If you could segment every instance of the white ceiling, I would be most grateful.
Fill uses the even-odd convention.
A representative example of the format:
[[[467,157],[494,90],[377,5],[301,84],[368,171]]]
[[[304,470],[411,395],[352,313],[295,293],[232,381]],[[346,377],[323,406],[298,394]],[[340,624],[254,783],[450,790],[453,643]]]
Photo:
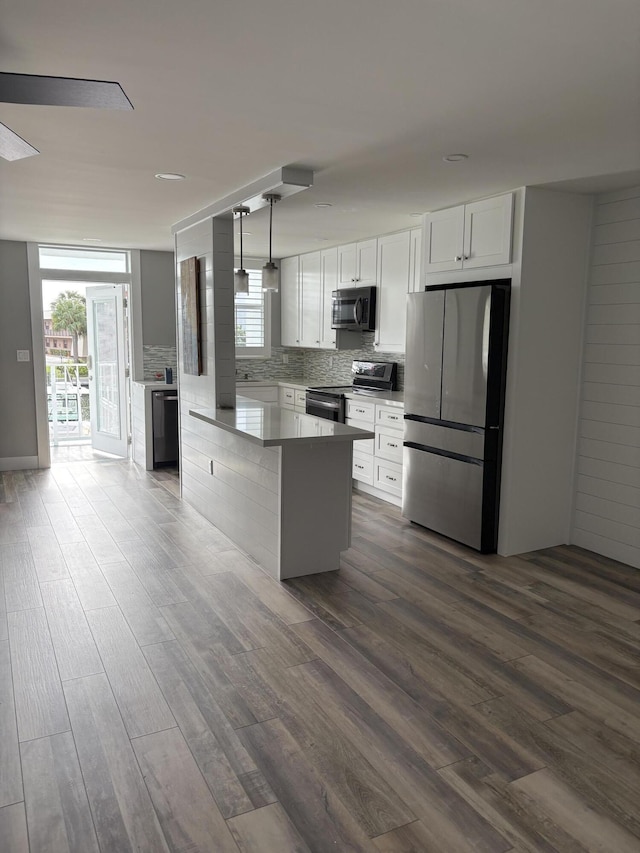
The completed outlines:
[[[105,246],[172,249],[171,224],[283,165],[296,164],[315,169],[315,187],[281,203],[274,211],[274,256],[282,256],[416,225],[411,215],[528,184],[554,183],[583,192],[640,184],[640,3],[636,0],[456,0],[156,0],[1,0],[0,71],[119,81],[136,109],[132,112],[0,104],[0,120],[42,152],[39,156],[0,164],[0,238],[82,244],[85,238],[101,238]],[[266,218],[263,210],[246,221],[245,254],[260,255],[266,250]],[[156,172],[183,172],[184,182],[159,182]],[[469,153],[467,162],[443,163],[444,154]],[[330,202],[332,208],[316,209],[317,202]]]

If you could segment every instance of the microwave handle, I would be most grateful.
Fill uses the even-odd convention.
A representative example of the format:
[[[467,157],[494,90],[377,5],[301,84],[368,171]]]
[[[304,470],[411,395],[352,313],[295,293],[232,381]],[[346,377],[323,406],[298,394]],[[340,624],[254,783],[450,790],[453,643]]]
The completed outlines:
[[[354,304],[354,319],[356,324],[360,325],[362,321],[362,305],[363,301],[362,297],[358,297]]]

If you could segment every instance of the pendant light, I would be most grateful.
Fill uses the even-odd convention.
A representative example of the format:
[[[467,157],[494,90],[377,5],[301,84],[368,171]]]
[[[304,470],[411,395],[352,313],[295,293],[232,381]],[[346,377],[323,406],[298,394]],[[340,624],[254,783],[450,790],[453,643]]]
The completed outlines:
[[[262,270],[262,291],[278,291],[279,285],[279,274],[278,267],[272,262],[272,223],[273,205],[281,199],[280,195],[273,193],[268,193],[263,195],[263,199],[269,202],[270,207],[269,218],[269,260],[264,266]]]
[[[234,276],[234,293],[249,293],[249,274],[243,267],[243,246],[242,221],[243,215],[248,215],[250,212],[250,208],[246,206],[241,205],[233,208],[233,213],[239,215],[240,225],[240,268],[235,271]]]

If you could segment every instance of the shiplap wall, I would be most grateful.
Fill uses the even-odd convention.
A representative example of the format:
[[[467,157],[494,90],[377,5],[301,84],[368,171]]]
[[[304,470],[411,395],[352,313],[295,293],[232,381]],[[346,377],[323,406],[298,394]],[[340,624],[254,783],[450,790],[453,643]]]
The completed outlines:
[[[640,568],[640,187],[598,197],[595,216],[584,353],[582,399],[579,432],[575,511],[573,540],[575,544]]]

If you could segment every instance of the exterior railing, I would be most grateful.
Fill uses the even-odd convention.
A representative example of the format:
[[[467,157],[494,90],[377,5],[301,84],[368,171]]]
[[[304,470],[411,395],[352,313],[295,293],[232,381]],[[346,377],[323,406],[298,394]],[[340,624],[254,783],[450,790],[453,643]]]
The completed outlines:
[[[64,443],[90,442],[90,403],[87,365],[80,363],[48,363],[46,369],[47,398],[50,442],[54,447]]]

